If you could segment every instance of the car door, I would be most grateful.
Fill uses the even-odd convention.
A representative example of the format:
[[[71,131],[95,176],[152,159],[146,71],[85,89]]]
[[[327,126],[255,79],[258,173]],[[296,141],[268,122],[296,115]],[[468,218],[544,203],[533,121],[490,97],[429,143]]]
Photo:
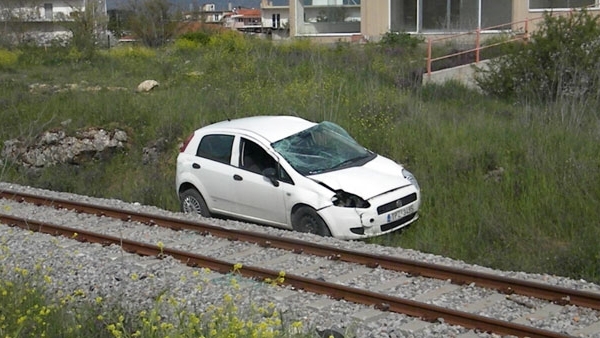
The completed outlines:
[[[293,187],[290,181],[279,181],[274,182],[263,174],[263,171],[268,168],[272,168],[277,171],[281,169],[275,159],[257,143],[241,136],[239,144],[238,170],[234,176],[237,205],[239,214],[245,218],[253,220],[258,222],[281,226],[286,226],[289,213],[286,203],[286,197],[290,194]]]
[[[201,139],[197,149],[195,161],[193,165],[196,169],[195,174],[202,184],[205,191],[201,191],[212,213],[231,214],[236,214],[236,203],[232,177],[234,168],[231,164],[233,143],[235,138],[234,135],[220,134],[207,134]]]

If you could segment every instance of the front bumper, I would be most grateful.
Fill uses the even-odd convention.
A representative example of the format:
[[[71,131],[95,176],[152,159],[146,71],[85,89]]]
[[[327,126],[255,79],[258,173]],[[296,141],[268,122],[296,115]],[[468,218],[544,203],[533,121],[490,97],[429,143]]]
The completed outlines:
[[[378,196],[369,200],[371,207],[365,209],[349,208],[331,206],[318,211],[320,215],[329,226],[332,236],[341,239],[362,239],[386,234],[405,227],[412,223],[418,219],[418,212],[420,205],[420,192],[412,185],[395,191]]]

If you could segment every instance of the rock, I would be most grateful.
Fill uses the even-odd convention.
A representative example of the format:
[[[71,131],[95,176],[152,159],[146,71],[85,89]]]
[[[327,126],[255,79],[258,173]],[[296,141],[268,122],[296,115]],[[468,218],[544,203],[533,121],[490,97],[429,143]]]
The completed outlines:
[[[159,158],[160,153],[165,150],[167,143],[167,139],[161,138],[149,146],[143,148],[142,161],[143,165],[153,164],[157,163]]]
[[[159,85],[159,84],[157,81],[153,80],[145,80],[138,85],[137,90],[139,92],[148,92],[150,91]]]
[[[503,167],[498,167],[497,169],[491,170],[485,174],[484,179],[487,180],[492,180],[496,182],[500,182],[501,181],[505,171]]]
[[[25,167],[42,167],[60,164],[81,164],[91,160],[107,158],[119,150],[125,148],[128,137],[124,131],[117,129],[112,132],[97,128],[90,128],[85,130],[79,131],[73,136],[68,136],[63,130],[46,131],[32,142],[27,142],[17,139],[5,141],[2,151],[2,157]]]

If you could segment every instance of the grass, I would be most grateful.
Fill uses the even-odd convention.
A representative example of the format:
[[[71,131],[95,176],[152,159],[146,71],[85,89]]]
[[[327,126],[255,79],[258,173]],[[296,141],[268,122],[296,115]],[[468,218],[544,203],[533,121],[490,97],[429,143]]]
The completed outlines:
[[[303,40],[279,44],[229,34],[213,36],[207,44],[177,44],[156,50],[126,47],[100,52],[92,61],[72,61],[67,52],[56,50],[33,50],[4,58],[0,80],[0,116],[3,122],[0,139],[32,138],[47,129],[62,128],[71,131],[91,126],[126,129],[130,137],[127,150],[107,161],[29,170],[5,163],[1,179],[17,183],[82,194],[147,203],[171,210],[179,210],[174,187],[175,160],[180,142],[195,129],[214,121],[253,115],[296,115],[313,120],[331,120],[343,126],[364,146],[404,164],[419,179],[423,196],[421,219],[405,231],[367,240],[373,243],[410,248],[501,269],[553,274],[600,282],[600,149],[597,98],[588,102],[563,102],[542,106],[495,100],[455,83],[412,88],[409,84],[414,70],[422,67],[412,53],[369,44],[359,47],[341,43],[334,46],[315,45]],[[80,88],[97,85],[101,90],[29,91],[33,82],[62,87],[76,82]],[[161,141],[157,163],[142,165],[143,148]],[[149,94],[134,93],[138,82],[155,78],[161,85]],[[117,85],[127,90],[110,90]]]

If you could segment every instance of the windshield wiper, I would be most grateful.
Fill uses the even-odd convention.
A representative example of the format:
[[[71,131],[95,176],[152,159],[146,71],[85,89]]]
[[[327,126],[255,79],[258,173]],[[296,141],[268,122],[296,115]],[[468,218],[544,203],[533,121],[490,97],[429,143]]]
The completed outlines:
[[[371,156],[370,152],[369,154],[362,155],[357,157],[351,158],[335,165],[330,168],[331,170],[346,166],[348,166],[354,163],[359,162]]]

